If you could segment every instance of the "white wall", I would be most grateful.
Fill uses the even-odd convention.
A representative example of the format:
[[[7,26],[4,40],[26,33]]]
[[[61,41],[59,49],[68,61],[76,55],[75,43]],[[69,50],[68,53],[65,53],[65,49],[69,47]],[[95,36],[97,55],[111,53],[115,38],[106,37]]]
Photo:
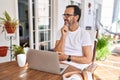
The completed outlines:
[[[113,11],[114,7],[113,9],[114,1],[115,0],[103,0],[102,9],[101,17],[101,21],[104,26],[108,26],[111,25],[112,21]]]
[[[86,26],[91,26],[93,30],[94,28],[94,19],[95,21],[94,15],[95,17],[94,12],[95,12],[94,7],[94,0],[84,0],[84,4],[83,8],[84,14],[83,12],[84,16],[83,20],[84,22],[83,23],[83,27],[86,28]],[[91,3],[91,5],[90,9],[88,7],[88,3]],[[90,10],[90,12],[88,11]]]
[[[18,18],[18,0],[8,0],[10,1],[6,0],[0,0],[0,16],[3,16],[3,12],[6,10],[10,15],[10,16],[14,18]],[[10,47],[10,41],[8,40],[9,41],[5,40],[5,32],[1,33],[2,29],[1,27],[0,30],[0,46],[6,46]],[[3,62],[10,61],[10,52],[9,49],[6,57],[0,57],[0,63]],[[16,32],[17,34],[16,35],[16,39],[12,41],[14,45],[15,44],[18,44],[19,42],[19,36],[18,27]],[[7,36],[9,36],[8,34]]]
[[[98,4],[102,4],[103,0],[96,0],[94,1]]]

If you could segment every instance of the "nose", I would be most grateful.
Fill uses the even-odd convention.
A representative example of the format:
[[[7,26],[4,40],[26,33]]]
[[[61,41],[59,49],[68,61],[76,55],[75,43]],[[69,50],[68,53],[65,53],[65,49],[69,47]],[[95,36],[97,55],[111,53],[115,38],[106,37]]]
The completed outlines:
[[[67,16],[63,16],[63,18],[64,20],[68,18]]]
[[[64,21],[66,18],[64,15],[63,17]]]

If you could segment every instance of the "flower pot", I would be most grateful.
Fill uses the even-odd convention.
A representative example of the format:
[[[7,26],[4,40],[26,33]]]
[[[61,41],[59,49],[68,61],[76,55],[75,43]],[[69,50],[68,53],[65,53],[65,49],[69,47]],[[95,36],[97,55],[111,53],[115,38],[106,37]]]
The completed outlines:
[[[18,54],[17,57],[18,66],[20,67],[24,67],[26,63],[26,55],[24,54]]]
[[[8,48],[7,46],[0,46],[0,57],[2,57],[6,56]]]
[[[16,28],[16,24],[12,22],[6,22],[5,24],[5,28],[8,34],[13,34],[15,32]]]
[[[13,27],[8,26],[6,27],[5,28],[8,34],[13,34],[15,32],[16,28],[16,27],[13,26]]]

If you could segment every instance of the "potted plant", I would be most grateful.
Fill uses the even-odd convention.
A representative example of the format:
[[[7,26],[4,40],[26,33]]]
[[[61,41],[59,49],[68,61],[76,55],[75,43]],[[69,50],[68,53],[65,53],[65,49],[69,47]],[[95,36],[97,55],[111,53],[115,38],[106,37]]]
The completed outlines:
[[[110,37],[109,36],[101,35],[98,39],[98,41],[96,51],[96,60],[105,60],[107,56],[111,53],[109,47],[110,49]]]
[[[11,34],[15,32],[16,28],[19,23],[18,20],[14,19],[12,19],[10,15],[9,15],[7,11],[4,12],[4,17],[0,17],[1,22],[2,20],[3,28],[2,33],[4,31],[4,27],[9,35],[10,34]]]
[[[16,58],[18,54],[25,54],[24,51],[24,47],[17,45],[12,45],[13,56]]]
[[[26,63],[26,55],[24,51],[24,47],[17,45],[12,45],[13,50],[14,54],[14,58],[15,57],[19,67],[24,67]]]

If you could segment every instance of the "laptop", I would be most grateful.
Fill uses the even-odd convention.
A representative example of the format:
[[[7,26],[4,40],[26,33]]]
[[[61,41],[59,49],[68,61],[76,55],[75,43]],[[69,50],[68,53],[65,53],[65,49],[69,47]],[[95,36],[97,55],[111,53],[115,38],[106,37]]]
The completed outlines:
[[[50,51],[37,50],[33,49],[29,49],[27,53],[27,56],[28,68],[33,69],[40,70],[41,71],[57,74],[61,74],[65,71],[68,66],[67,64],[60,64],[58,56],[58,53]]]

